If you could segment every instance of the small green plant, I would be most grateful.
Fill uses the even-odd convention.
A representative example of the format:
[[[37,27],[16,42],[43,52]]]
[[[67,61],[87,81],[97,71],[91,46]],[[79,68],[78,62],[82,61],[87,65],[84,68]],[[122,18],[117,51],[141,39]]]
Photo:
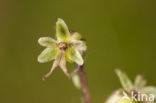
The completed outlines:
[[[52,67],[49,72],[45,75],[43,76],[43,80],[51,75],[54,70],[59,66],[68,78],[72,78],[75,87],[82,90],[83,98],[83,103],[91,103],[91,98],[88,86],[88,82],[84,64],[84,58],[86,51],[87,47],[85,41],[80,34],[81,33],[69,31],[68,27],[62,19],[58,19],[56,23],[56,39],[54,39],[50,37],[40,37],[38,41],[40,45],[46,47],[43,51],[38,57],[38,62],[43,63],[48,62],[54,60]],[[117,68],[116,72],[120,80],[121,84],[123,88],[116,91],[110,96],[106,102],[107,103],[155,103],[154,101],[154,97],[156,97],[156,87],[152,86],[146,86],[146,79],[141,75],[137,75],[134,84],[132,82],[125,73],[118,69]],[[72,63],[75,65],[75,69],[72,73],[68,73],[68,70],[66,66],[66,62]],[[141,93],[147,94],[146,98],[141,98]],[[133,92],[133,96],[131,95]]]
[[[48,77],[53,71],[57,66],[61,66],[60,67],[65,74],[69,77],[70,77],[69,73],[67,71],[66,65],[66,61],[67,61],[71,63],[75,62],[76,63],[79,65],[83,65],[84,61],[81,55],[82,55],[82,53],[86,51],[86,46],[84,42],[79,39],[81,39],[81,35],[78,33],[70,33],[67,26],[63,20],[62,19],[58,19],[58,21],[56,23],[56,35],[57,39],[56,40],[49,37],[41,37],[38,41],[41,46],[45,46],[47,48],[39,55],[38,60],[40,63],[44,63],[53,60],[55,60],[51,69],[49,73],[48,73],[42,78],[44,79]]]
[[[117,68],[116,73],[118,76],[120,80],[121,84],[123,88],[117,90],[113,93],[112,94],[108,99],[106,102],[107,103],[155,103],[155,100],[154,100],[156,96],[156,87],[152,86],[146,86],[147,80],[146,82],[146,78],[142,75],[137,75],[135,79],[134,84],[132,82],[129,78],[125,73],[118,69]]]
[[[72,78],[74,84],[77,88],[82,90],[83,96],[83,102],[86,103],[91,103],[90,93],[88,87],[87,78],[84,65],[84,57],[87,47],[85,41],[78,32],[74,32],[70,31],[69,30],[66,24],[63,20],[59,18],[56,23],[56,40],[50,37],[40,37],[38,41],[40,45],[46,47],[43,51],[38,57],[38,62],[43,63],[48,62],[54,60],[53,65],[49,72],[45,75],[43,76],[43,80],[51,75],[54,70],[59,66],[65,74],[67,77]],[[66,62],[73,63],[75,66],[74,72],[70,73],[69,74],[66,66]]]

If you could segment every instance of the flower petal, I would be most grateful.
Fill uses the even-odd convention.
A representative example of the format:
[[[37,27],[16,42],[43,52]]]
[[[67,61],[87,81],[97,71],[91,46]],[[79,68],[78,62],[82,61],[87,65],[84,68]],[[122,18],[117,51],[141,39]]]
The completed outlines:
[[[67,26],[63,20],[59,18],[56,23],[56,30],[57,38],[59,42],[67,42],[69,40],[70,36],[70,34]]]
[[[141,90],[141,93],[151,94],[155,96],[153,97],[156,97],[156,87],[152,86],[148,86],[144,88]]]
[[[146,78],[142,75],[137,75],[135,79],[135,81],[134,85],[136,89],[141,89],[145,86],[147,82]]]
[[[56,45],[57,41],[49,37],[42,37],[40,38],[39,38],[38,42],[41,46],[52,47],[56,47]]]
[[[74,34],[73,32],[71,38],[74,40],[78,40],[82,39],[82,37],[78,32],[74,32]]]
[[[72,48],[73,48],[79,51],[81,54],[87,50],[87,47],[85,42],[80,40],[71,40],[71,44]]]
[[[65,54],[64,52],[61,58],[60,63],[59,65],[62,70],[69,79],[70,77],[70,76],[67,69],[66,64]]]
[[[44,80],[45,80],[45,78],[49,77],[60,63],[61,57],[62,57],[62,53],[60,52],[59,51],[58,55],[53,63],[52,67],[48,73],[41,78]]]
[[[56,58],[58,54],[59,50],[59,48],[46,48],[38,57],[38,62],[43,63],[50,61]]]
[[[77,63],[78,65],[82,65],[84,62],[82,57],[80,53],[76,50],[72,48],[68,48],[66,52],[66,56],[67,60]]]
[[[133,89],[133,85],[131,81],[125,73],[118,69],[116,69],[116,73],[120,80],[121,84],[125,90],[127,90],[129,92]]]

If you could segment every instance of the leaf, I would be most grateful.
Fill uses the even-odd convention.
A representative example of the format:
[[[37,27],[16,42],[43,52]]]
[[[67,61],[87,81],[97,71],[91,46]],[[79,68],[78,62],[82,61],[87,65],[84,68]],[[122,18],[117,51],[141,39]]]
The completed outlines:
[[[67,26],[63,20],[59,18],[56,23],[56,30],[57,38],[59,42],[68,42],[68,41],[70,38],[70,34]]]
[[[141,93],[145,93],[154,95],[155,98],[156,96],[156,87],[152,86],[146,86],[148,87],[144,87],[141,91]]]
[[[136,89],[141,89],[145,86],[147,82],[145,77],[142,75],[137,75],[135,81],[134,85]]]
[[[49,37],[42,37],[40,38],[39,38],[38,42],[41,46],[50,47],[56,47],[56,45],[57,41]]]
[[[78,65],[82,65],[84,62],[82,57],[80,53],[76,50],[72,48],[68,48],[66,52],[66,57],[68,61],[71,61],[77,63]]]
[[[118,76],[120,80],[121,84],[125,90],[127,90],[129,92],[133,89],[133,85],[131,81],[125,73],[118,69],[116,69],[116,73]]]
[[[58,54],[59,48],[46,48],[38,57],[38,62],[43,63],[50,61],[56,58]]]

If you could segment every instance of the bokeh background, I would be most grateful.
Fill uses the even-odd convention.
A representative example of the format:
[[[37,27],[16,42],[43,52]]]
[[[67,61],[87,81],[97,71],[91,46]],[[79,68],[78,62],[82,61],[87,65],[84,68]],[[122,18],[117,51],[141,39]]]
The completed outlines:
[[[136,74],[144,74],[148,79],[148,85],[156,85],[156,77],[155,79],[156,71],[156,0],[1,0],[0,3],[0,103],[80,103],[80,99],[81,93],[74,87],[72,83],[63,73],[60,69],[56,69],[52,76],[45,81],[42,81],[41,77],[51,69],[52,62],[43,64],[37,63],[37,57],[44,48],[38,45],[37,41],[40,36],[48,36],[55,37],[55,25],[57,18],[63,18],[66,22],[70,29],[80,32],[87,40],[88,49],[86,59],[86,66],[89,80],[90,90],[91,90],[93,103],[103,103],[111,92],[116,89],[121,87],[118,79],[114,71],[115,68],[120,68],[128,74],[131,79],[134,79]],[[68,69],[73,70],[73,68],[70,64]]]

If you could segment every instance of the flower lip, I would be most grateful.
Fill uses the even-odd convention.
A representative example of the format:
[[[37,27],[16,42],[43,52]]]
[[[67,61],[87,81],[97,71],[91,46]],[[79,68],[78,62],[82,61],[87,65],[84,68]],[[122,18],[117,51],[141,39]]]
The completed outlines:
[[[61,42],[57,45],[59,45],[60,50],[62,50],[66,51],[68,48],[67,43],[63,42]]]

